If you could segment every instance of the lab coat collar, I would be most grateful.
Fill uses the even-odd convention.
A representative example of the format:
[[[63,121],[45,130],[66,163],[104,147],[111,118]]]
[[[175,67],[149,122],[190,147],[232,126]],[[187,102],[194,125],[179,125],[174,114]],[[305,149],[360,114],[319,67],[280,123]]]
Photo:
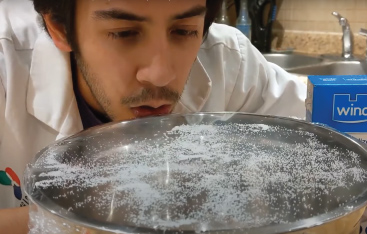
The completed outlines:
[[[29,113],[58,132],[60,137],[71,135],[77,133],[83,129],[77,104],[73,90],[72,78],[69,53],[65,53],[61,51],[56,47],[51,39],[46,32],[42,32],[35,43],[31,62],[30,73],[27,96],[27,109]]]
[[[194,63],[192,68],[186,85],[182,95],[181,99],[173,111],[173,113],[192,113],[199,112],[203,107],[209,97],[212,85],[211,79],[209,77],[206,71],[201,62],[199,56]]]

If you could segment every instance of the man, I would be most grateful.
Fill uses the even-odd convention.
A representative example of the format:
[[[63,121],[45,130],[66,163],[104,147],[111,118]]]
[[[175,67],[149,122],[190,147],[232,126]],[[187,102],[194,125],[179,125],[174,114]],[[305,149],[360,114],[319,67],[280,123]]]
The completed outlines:
[[[212,23],[220,8],[221,0],[40,0],[0,0],[0,181],[0,230],[5,233],[25,233],[27,229],[27,208],[13,208],[29,204],[23,190],[22,178],[25,167],[39,150],[56,140],[76,133],[84,129],[111,121],[120,121],[156,115],[205,111],[236,111],[304,118],[305,85],[275,65],[267,62],[243,34],[231,27]],[[40,26],[42,22],[45,26],[45,30]]]

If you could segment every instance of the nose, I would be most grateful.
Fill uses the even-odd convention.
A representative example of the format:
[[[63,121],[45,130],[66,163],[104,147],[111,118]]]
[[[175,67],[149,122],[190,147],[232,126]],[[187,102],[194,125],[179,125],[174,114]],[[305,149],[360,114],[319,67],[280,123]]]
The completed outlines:
[[[166,86],[174,80],[176,79],[174,68],[171,56],[171,52],[169,49],[168,42],[163,40],[158,40],[157,43],[152,43],[150,46],[151,48],[145,51],[151,51],[151,53],[145,53],[144,57],[145,57],[146,64],[139,69],[137,73],[137,80],[141,83],[143,83],[158,87],[162,87]]]

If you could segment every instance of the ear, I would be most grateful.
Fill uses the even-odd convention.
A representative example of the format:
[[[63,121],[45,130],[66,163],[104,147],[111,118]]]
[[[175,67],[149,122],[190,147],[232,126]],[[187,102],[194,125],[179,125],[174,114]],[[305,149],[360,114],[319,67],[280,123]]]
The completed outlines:
[[[72,50],[67,40],[66,33],[64,26],[60,24],[55,22],[52,18],[50,14],[44,14],[43,17],[46,24],[46,26],[51,37],[53,41],[57,48],[65,52],[71,52]]]

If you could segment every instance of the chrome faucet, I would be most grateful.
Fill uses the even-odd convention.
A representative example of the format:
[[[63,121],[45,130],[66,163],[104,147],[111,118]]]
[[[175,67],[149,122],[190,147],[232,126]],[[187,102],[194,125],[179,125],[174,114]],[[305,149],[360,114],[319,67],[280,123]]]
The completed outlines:
[[[367,37],[367,29],[361,28],[359,34],[363,36]],[[367,59],[367,46],[366,48],[366,61]]]
[[[343,34],[342,41],[342,57],[346,59],[354,58],[353,57],[353,36],[348,20],[340,15],[338,12],[332,12],[332,16],[333,14],[339,21],[339,23],[342,27]]]

